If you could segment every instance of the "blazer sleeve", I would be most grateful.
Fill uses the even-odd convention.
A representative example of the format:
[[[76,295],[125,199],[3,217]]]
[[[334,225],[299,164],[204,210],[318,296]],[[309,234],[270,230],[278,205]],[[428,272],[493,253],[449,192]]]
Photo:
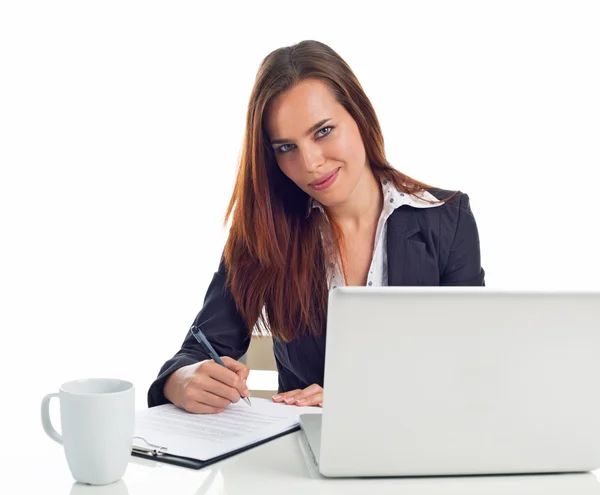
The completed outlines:
[[[237,360],[245,354],[250,342],[250,333],[241,316],[230,292],[226,286],[226,268],[222,258],[218,270],[214,275],[206,293],[203,305],[201,309],[194,320],[193,324],[201,327],[207,338],[220,356],[228,356]],[[165,383],[171,374],[179,368],[210,358],[189,330],[188,331],[180,350],[170,359],[163,364],[156,378],[149,388],[147,396],[148,408],[170,402],[166,398],[163,391]]]
[[[468,195],[464,193],[458,193],[459,199],[458,206],[454,206],[454,200],[449,205],[447,218],[442,221],[442,236],[450,240],[450,246],[446,263],[441,273],[440,286],[485,286],[485,271],[481,266],[480,243],[477,225],[471,209]]]

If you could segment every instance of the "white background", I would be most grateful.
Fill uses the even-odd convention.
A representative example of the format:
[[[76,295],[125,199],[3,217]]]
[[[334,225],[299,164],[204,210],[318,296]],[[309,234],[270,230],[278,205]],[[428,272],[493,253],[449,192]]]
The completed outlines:
[[[597,1],[410,2],[304,2],[292,4],[254,1],[222,4],[218,2],[4,2],[0,7],[0,300],[2,416],[16,426],[3,436],[18,435],[23,428],[39,428],[39,401],[45,393],[56,391],[64,380],[92,376],[116,376],[136,383],[138,407],[144,407],[146,391],[164,361],[174,355],[199,308],[227,235],[222,223],[237,167],[248,98],[259,63],[272,49],[313,38],[329,44],[351,65],[375,107],[383,129],[389,161],[405,173],[436,186],[468,192],[479,228],[487,287],[600,289],[598,180],[600,161],[600,8]]]

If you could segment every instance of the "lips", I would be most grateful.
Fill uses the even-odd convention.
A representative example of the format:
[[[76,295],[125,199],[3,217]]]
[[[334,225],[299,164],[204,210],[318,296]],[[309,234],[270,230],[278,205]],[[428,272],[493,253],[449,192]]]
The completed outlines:
[[[310,183],[309,185],[313,186],[317,186],[325,182],[329,179],[334,175],[336,174],[337,170],[337,169]]]

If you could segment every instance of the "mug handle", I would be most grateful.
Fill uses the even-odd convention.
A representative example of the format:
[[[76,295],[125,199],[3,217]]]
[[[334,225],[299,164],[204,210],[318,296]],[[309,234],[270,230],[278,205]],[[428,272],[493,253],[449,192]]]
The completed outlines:
[[[58,443],[62,445],[63,441],[62,436],[56,431],[52,425],[51,420],[49,414],[49,408],[50,400],[54,397],[58,398],[60,397],[58,393],[50,393],[45,396],[42,400],[41,405],[41,415],[42,425],[44,430],[49,437],[54,440]]]

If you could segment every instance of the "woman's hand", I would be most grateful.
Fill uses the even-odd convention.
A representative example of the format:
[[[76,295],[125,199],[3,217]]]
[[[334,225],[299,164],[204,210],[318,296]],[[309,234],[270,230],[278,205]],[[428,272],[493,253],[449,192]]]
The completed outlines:
[[[215,413],[222,412],[229,404],[238,402],[242,396],[251,395],[245,383],[250,371],[247,366],[229,357],[222,357],[223,362],[227,365],[227,369],[212,360],[207,360],[180,368],[174,372],[165,383],[164,392],[166,398],[178,407],[192,413]]]
[[[306,406],[315,406],[322,407],[323,403],[323,394],[324,392],[322,387],[316,384],[313,384],[302,390],[298,389],[286,392],[273,396],[273,401],[280,403],[282,402],[289,405]]]

